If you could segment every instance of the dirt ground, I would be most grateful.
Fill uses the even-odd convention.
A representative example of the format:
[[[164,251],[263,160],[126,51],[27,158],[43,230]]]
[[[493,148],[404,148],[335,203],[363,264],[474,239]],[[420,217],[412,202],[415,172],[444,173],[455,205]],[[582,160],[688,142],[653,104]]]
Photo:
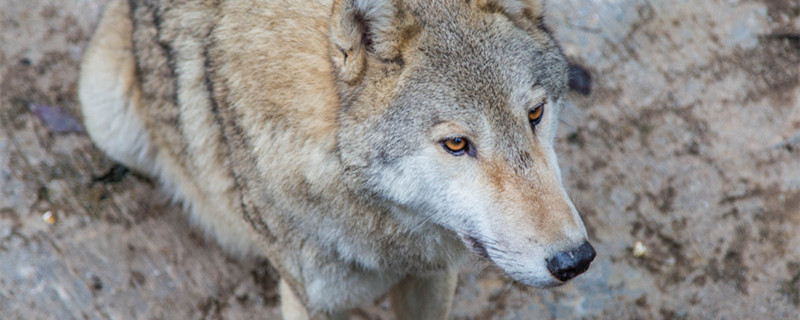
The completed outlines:
[[[583,216],[599,257],[587,273],[566,286],[551,290],[528,289],[513,284],[487,263],[475,259],[461,274],[453,314],[454,319],[795,319],[800,315],[800,2],[793,0],[549,0],[548,20],[568,56],[592,74],[592,94],[569,93],[557,143],[565,183]],[[12,0],[0,2],[0,311],[2,319],[279,319],[274,274],[266,261],[235,261],[195,230],[177,206],[160,199],[157,186],[143,177],[124,173],[96,149],[69,116],[79,117],[75,91],[79,60],[106,0]],[[386,301],[355,311],[359,319],[388,319]],[[646,251],[640,255],[631,253],[637,241]]]

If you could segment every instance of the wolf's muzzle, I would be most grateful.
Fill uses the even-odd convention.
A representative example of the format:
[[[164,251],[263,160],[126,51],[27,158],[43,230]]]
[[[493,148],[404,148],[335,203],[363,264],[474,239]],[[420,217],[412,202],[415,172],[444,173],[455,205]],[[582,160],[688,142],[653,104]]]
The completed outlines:
[[[561,281],[566,281],[586,271],[596,256],[596,253],[593,247],[587,241],[578,247],[568,250],[559,252],[555,255],[547,260],[547,267],[551,274],[557,279]]]

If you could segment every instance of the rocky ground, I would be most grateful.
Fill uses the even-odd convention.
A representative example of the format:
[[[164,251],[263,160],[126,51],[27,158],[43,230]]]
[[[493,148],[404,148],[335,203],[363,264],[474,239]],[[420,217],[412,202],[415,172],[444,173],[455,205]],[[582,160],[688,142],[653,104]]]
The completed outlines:
[[[793,0],[562,0],[549,2],[549,22],[569,57],[592,74],[591,94],[570,93],[557,142],[565,183],[583,216],[599,256],[588,273],[566,286],[551,290],[526,289],[509,282],[494,268],[478,260],[463,268],[453,312],[454,319],[796,319],[800,313],[800,21],[800,2]],[[279,318],[274,275],[266,261],[235,261],[191,227],[177,206],[159,199],[157,186],[145,178],[123,172],[95,148],[71,116],[79,117],[75,88],[80,57],[106,1],[102,0],[0,1],[0,308],[3,319],[212,319]],[[387,303],[381,301],[354,313],[361,319],[387,319]],[[631,251],[638,241],[645,251],[635,255]]]

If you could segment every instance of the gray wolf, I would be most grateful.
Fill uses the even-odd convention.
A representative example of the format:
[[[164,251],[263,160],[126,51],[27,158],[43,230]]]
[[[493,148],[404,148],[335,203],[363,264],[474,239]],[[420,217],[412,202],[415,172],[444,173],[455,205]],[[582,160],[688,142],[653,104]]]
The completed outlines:
[[[543,22],[541,0],[331,0],[309,1],[251,0],[111,0],[85,54],[79,82],[79,95],[86,127],[93,141],[112,158],[137,171],[158,179],[164,189],[185,203],[191,219],[233,254],[266,256],[280,273],[281,308],[285,319],[346,319],[347,310],[387,293],[399,319],[444,319],[449,313],[459,267],[471,251],[490,260],[518,282],[534,287],[558,286],[586,270],[595,255],[578,212],[565,191],[553,146],[558,114],[567,84],[567,61]]]

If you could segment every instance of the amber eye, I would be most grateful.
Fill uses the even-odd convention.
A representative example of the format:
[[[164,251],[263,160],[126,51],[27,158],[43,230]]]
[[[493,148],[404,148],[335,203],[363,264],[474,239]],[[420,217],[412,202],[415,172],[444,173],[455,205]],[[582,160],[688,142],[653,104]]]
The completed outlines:
[[[529,115],[528,115],[530,123],[534,126],[540,122],[543,114],[544,110],[545,103],[543,102],[538,104],[533,108],[529,111]]]
[[[461,137],[457,137],[453,138],[449,138],[442,141],[442,144],[447,151],[454,155],[461,155],[466,152],[468,147],[468,143],[466,139]]]

